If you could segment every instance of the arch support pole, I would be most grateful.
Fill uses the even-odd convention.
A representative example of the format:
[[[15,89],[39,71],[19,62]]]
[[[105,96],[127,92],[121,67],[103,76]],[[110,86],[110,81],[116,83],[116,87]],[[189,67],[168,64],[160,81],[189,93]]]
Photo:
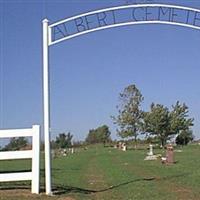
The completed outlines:
[[[49,57],[48,53],[49,47],[48,42],[49,44],[48,38],[49,40],[48,29],[48,20],[46,19],[44,19],[42,23],[43,23],[43,118],[44,133],[45,153],[45,184],[46,194],[48,195],[52,195],[51,186],[51,160],[50,141],[50,107],[49,88]]]

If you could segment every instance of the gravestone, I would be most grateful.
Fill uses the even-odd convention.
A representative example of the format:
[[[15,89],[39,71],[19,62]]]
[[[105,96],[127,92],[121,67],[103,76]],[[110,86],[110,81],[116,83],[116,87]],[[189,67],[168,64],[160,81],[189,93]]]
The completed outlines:
[[[62,157],[63,156],[67,156],[67,151],[68,150],[65,149],[61,150]]]
[[[146,158],[143,160],[157,160],[157,156],[155,155],[153,155],[153,145],[150,144],[149,147],[149,152],[147,154]]]
[[[122,146],[122,150],[125,151],[127,150],[127,147],[125,143],[123,143]]]
[[[149,147],[149,151],[148,156],[153,156],[153,145],[150,144]]]
[[[172,145],[168,145],[167,147],[166,154],[166,163],[169,164],[173,164],[174,162],[174,153],[173,146]]]
[[[122,148],[122,142],[119,142],[118,147],[121,151]]]

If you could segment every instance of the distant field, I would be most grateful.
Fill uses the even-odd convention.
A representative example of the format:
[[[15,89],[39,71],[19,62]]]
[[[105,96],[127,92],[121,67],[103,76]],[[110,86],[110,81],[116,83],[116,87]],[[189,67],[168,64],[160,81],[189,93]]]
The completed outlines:
[[[53,160],[52,179],[53,177],[53,188],[56,195],[52,197],[47,197],[43,194],[39,195],[30,195],[30,182],[8,183],[6,184],[0,183],[0,187],[5,189],[0,189],[0,200],[22,200],[27,199],[31,200],[36,199],[83,200],[91,200],[95,199],[100,200],[123,200],[196,200],[200,199],[200,146],[192,146],[184,147],[182,152],[176,152],[175,155],[176,164],[169,166],[164,165],[159,161],[144,161],[147,151],[148,150],[128,150],[126,153],[112,148],[104,148],[100,145],[91,147],[87,150],[83,150],[70,156],[57,158]],[[17,170],[21,169],[26,170],[30,170],[30,162],[26,161],[5,161],[0,163],[0,172],[7,171]],[[41,166],[41,187],[44,188],[44,183],[43,179],[44,173],[43,166]],[[156,150],[156,153],[163,153],[162,150]],[[14,190],[9,189],[14,188]]]

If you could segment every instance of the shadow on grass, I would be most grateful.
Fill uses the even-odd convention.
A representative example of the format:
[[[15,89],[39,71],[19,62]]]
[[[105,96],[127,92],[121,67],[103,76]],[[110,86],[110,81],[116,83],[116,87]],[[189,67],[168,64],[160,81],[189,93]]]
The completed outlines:
[[[126,182],[113,186],[111,186],[107,188],[99,190],[86,189],[75,187],[68,186],[62,185],[58,186],[58,185],[53,187],[53,192],[55,195],[59,195],[69,193],[76,193],[89,194],[103,192],[117,188],[134,182],[142,181],[146,180],[144,181],[150,181],[156,179],[152,177],[153,178],[147,178],[137,179]]]
[[[69,193],[76,193],[89,194],[103,192],[111,190],[127,185],[135,182],[148,181],[156,181],[169,180],[175,178],[184,177],[182,176],[190,175],[185,173],[184,174],[180,174],[175,176],[157,177],[159,178],[153,177],[142,178],[136,179],[122,183],[121,183],[117,185],[111,186],[107,188],[99,190],[85,189],[77,187],[74,187],[62,185],[58,185],[53,187],[53,192],[55,195],[59,195]]]
[[[27,172],[31,172],[31,170],[17,170],[13,171],[9,170],[5,170],[1,171],[0,169],[0,173],[16,173]]]
[[[145,182],[154,181],[162,181],[169,180],[175,178],[183,177],[189,175],[189,173],[183,173],[185,174],[174,175],[176,176],[157,177],[149,177],[136,179],[121,183],[117,185],[111,186],[107,188],[98,190],[87,189],[76,187],[64,185],[54,185],[52,188],[53,194],[56,195],[60,195],[70,193],[71,193],[90,194],[103,192],[115,189],[135,182],[147,181]],[[0,189],[5,190],[22,190],[31,189],[30,181],[29,183],[24,183],[16,182],[18,183],[14,183],[0,184]],[[40,188],[40,192],[45,192],[45,188],[44,185],[41,185]]]

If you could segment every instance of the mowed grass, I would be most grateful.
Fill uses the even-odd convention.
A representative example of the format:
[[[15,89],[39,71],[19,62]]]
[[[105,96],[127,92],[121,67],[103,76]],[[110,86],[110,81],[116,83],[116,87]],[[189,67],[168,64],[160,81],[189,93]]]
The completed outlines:
[[[30,195],[30,182],[7,183],[7,184],[1,182],[0,187],[5,189],[0,189],[0,200],[4,199],[8,200],[13,199],[17,200],[32,199],[67,199],[71,200],[75,199],[80,200],[92,199],[103,200],[120,199],[127,200],[167,200],[171,199],[176,200],[196,200],[200,199],[200,146],[194,145],[182,148],[182,152],[175,152],[175,156],[176,164],[170,165],[165,165],[161,164],[160,160],[154,161],[144,161],[147,151],[148,150],[129,150],[126,152],[111,148],[105,148],[99,145],[87,148],[89,150],[82,150],[74,154],[67,157],[61,157],[53,159],[52,166],[52,179],[55,196],[51,197],[47,197],[43,193],[39,195]],[[27,161],[6,161],[0,163],[0,172],[16,170],[30,170],[31,163]],[[41,188],[44,189],[44,173],[43,166],[41,166]],[[155,153],[160,153],[165,154],[162,150],[156,150]],[[14,190],[9,189],[14,188]]]

